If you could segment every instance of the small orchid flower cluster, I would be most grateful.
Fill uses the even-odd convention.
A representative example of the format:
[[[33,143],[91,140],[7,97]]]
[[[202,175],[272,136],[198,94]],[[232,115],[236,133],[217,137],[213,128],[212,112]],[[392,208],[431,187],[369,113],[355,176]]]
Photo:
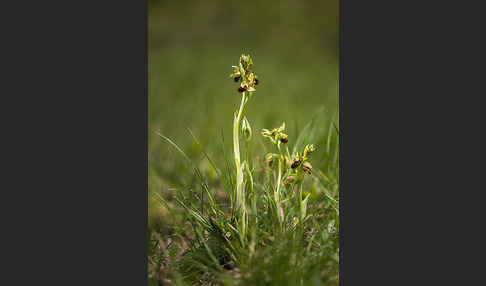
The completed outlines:
[[[280,154],[270,153],[265,156],[265,161],[272,169],[274,161],[278,159],[283,161],[288,169],[290,166],[290,156],[281,154],[280,149],[280,144],[288,144],[288,135],[282,132],[285,130],[285,122],[280,127],[270,130],[266,129],[262,129],[261,136],[268,138],[277,148]],[[287,154],[288,152],[288,146],[287,148]]]
[[[241,55],[238,66],[232,66],[234,72],[229,76],[236,82],[240,82],[240,86],[237,91],[240,93],[248,91],[250,95],[257,90],[255,88],[259,83],[257,75],[253,71],[253,63],[251,57],[248,55]]]
[[[289,184],[297,181],[297,182],[302,180],[305,173],[311,176],[312,172],[312,164],[308,161],[310,154],[314,152],[315,148],[313,144],[309,144],[305,146],[302,156],[298,151],[293,157],[293,161],[290,167],[293,171],[289,176],[285,179],[284,184]]]
[[[265,160],[269,167],[273,169],[274,162],[278,160],[278,177],[276,183],[276,188],[274,191],[274,199],[279,209],[278,214],[280,221],[283,222],[283,210],[280,205],[281,203],[281,195],[280,191],[282,181],[284,185],[299,183],[299,196],[300,222],[306,217],[306,209],[307,199],[302,199],[302,185],[305,174],[312,175],[312,166],[309,161],[310,154],[314,152],[315,148],[313,144],[306,145],[301,155],[299,152],[293,155],[293,161],[290,160],[290,155],[287,143],[288,143],[288,135],[283,132],[285,129],[285,122],[280,127],[270,130],[266,129],[262,129],[262,135],[270,140],[276,147],[279,154],[274,153],[270,153],[265,156]],[[281,146],[282,142],[286,147],[286,154],[282,153]],[[285,172],[286,177],[282,180],[282,173]]]
[[[312,165],[308,162],[310,154],[314,152],[315,148],[313,144],[309,144],[305,146],[302,156],[298,151],[295,155],[294,153],[292,163],[288,152],[288,146],[287,149],[287,155],[280,154],[270,153],[265,156],[265,160],[269,167],[273,167],[273,164],[275,160],[280,158],[285,164],[286,168],[294,171],[293,173],[297,174],[301,170],[305,173],[312,175]],[[282,132],[285,130],[285,122],[280,127],[270,130],[266,129],[262,129],[262,136],[268,138],[277,148],[280,152],[280,143],[287,144],[288,142],[288,135]],[[285,181],[288,183],[295,181],[295,178],[289,178]],[[290,174],[291,176],[295,174]]]
[[[262,136],[263,136],[270,139],[273,144],[280,144],[280,142],[285,144],[288,143],[288,135],[282,132],[285,130],[285,123],[283,123],[280,127],[270,130],[266,129],[262,129]]]

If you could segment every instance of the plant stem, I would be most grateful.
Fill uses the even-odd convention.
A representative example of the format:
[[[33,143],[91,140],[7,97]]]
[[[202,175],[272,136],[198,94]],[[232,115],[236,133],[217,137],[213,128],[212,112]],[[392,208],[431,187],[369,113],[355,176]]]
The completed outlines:
[[[302,210],[302,203],[303,201],[302,196],[303,184],[303,180],[302,180],[299,185],[299,212],[303,211]]]
[[[240,159],[239,140],[239,126],[245,103],[246,96],[245,98],[246,93],[244,91],[242,94],[242,99],[238,113],[234,120],[233,132],[234,152],[235,156],[235,160],[237,171],[240,169],[241,165]]]
[[[245,160],[247,163],[249,168],[250,168],[249,163],[249,141],[247,140],[245,140]]]
[[[304,218],[302,214],[303,210],[303,201],[302,197],[303,185],[303,180],[302,180],[299,185],[299,223],[299,236],[303,236],[303,220]]]
[[[286,146],[286,152],[289,159],[290,160],[292,160],[292,156],[291,158],[290,154],[288,146],[288,143]]]
[[[241,207],[242,199],[241,189],[243,181],[243,172],[241,168],[240,154],[239,141],[239,128],[242,115],[245,103],[246,95],[245,91],[242,94],[242,99],[238,113],[234,120],[233,132],[233,136],[234,150],[236,170],[237,174],[236,179],[237,180],[236,185],[236,204],[237,208]]]
[[[246,150],[245,148],[246,154],[245,153],[246,160],[245,158],[246,165],[246,169],[248,180],[250,184],[250,193],[252,197],[252,208],[253,214],[255,218],[255,225],[256,223],[257,216],[256,201],[256,195],[254,189],[254,183],[250,168],[251,167],[249,163],[249,152],[250,154],[249,147],[249,142],[250,141],[246,140]]]
[[[280,199],[280,194],[281,176],[282,162],[281,158],[279,158],[278,169],[278,173],[277,186],[275,192],[275,200],[279,207]]]
[[[246,101],[246,94],[244,91],[242,94],[242,99],[238,113],[234,119],[233,132],[233,137],[235,160],[236,170],[237,174],[236,179],[236,186],[235,197],[236,209],[239,215],[240,226],[241,236],[246,238],[246,230],[247,218],[245,200],[243,178],[243,172],[241,164],[240,156],[239,141],[240,124],[244,108]],[[242,240],[242,244],[244,243]]]
[[[278,175],[276,187],[274,194],[276,206],[277,216],[278,217],[281,229],[282,229],[283,225],[283,210],[281,209],[280,198],[280,193],[282,177],[282,166],[284,163],[284,158],[280,147],[280,143],[277,143],[277,147],[280,157],[279,155],[278,166]]]

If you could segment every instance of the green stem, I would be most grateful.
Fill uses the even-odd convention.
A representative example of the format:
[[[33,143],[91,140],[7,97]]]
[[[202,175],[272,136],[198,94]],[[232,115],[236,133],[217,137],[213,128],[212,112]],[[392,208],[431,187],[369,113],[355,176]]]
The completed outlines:
[[[254,184],[252,176],[250,169],[249,158],[249,140],[246,140],[246,150],[245,148],[246,154],[246,169],[248,180],[250,183],[250,193],[252,197],[252,206],[253,214],[255,217],[255,224],[256,222],[257,211],[256,208],[256,195],[254,189]]]
[[[300,181],[299,188],[299,211],[303,210],[302,209],[302,204],[303,200],[302,197],[303,183],[303,179],[301,183]]]
[[[237,116],[234,121],[233,132],[234,151],[235,157],[235,161],[237,170],[239,170],[241,166],[240,158],[239,141],[239,126],[241,119],[245,103],[245,92],[243,92],[242,95],[242,99],[239,110]]]
[[[302,194],[303,186],[303,180],[302,180],[299,185],[299,236],[302,236],[303,234],[303,218],[302,214],[303,204]]]
[[[279,143],[277,143],[277,149],[279,153],[280,156],[279,157],[278,173],[277,186],[275,192],[275,200],[278,205],[279,205],[280,199],[280,194],[282,171],[283,158]]]
[[[236,170],[237,175],[236,178],[237,179],[236,186],[236,191],[235,195],[236,205],[237,208],[241,207],[242,199],[241,189],[243,181],[243,172],[241,168],[240,152],[239,143],[239,128],[242,115],[244,108],[246,96],[244,91],[242,94],[242,99],[238,113],[234,120],[233,131],[233,136],[234,150]]]
[[[245,140],[245,160],[247,163],[248,165],[249,163],[249,140]],[[250,167],[249,164],[248,167]]]
[[[292,160],[292,156],[291,158],[290,154],[288,146],[288,143],[286,146],[287,157],[288,155],[289,160]]]
[[[280,193],[282,177],[282,165],[284,164],[284,160],[280,146],[280,142],[277,143],[277,148],[279,153],[278,168],[278,175],[276,187],[274,194],[275,199],[277,216],[279,220],[281,231],[283,227],[283,215],[281,215],[281,207],[280,200],[281,198]]]
[[[275,200],[279,207],[280,199],[280,194],[281,176],[282,162],[281,158],[279,158],[278,169],[278,173],[277,186],[275,192]]]
[[[236,173],[237,173],[236,180],[236,186],[235,197],[236,209],[239,214],[239,219],[243,238],[246,237],[246,212],[244,191],[243,180],[243,171],[241,165],[240,155],[239,140],[239,129],[242,116],[244,108],[246,101],[246,94],[244,91],[242,94],[242,99],[238,113],[234,119],[233,132],[234,153],[235,157]]]

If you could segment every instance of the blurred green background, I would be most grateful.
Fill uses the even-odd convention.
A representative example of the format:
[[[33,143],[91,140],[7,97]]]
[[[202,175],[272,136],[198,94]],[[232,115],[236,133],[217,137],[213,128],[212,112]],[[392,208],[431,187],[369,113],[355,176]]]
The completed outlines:
[[[153,132],[158,131],[170,138],[185,150],[189,156],[203,159],[186,128],[190,128],[206,151],[219,166],[223,166],[221,143],[221,133],[223,133],[227,152],[232,153],[231,130],[234,111],[238,108],[241,98],[236,85],[229,77],[231,66],[237,64],[240,55],[244,53],[253,56],[254,70],[258,75],[260,82],[256,92],[247,105],[246,113],[254,132],[253,149],[255,156],[263,156],[263,142],[259,133],[262,128],[274,128],[286,121],[290,142],[318,109],[324,106],[331,117],[337,121],[338,103],[338,0],[306,1],[221,1],[163,1],[151,0],[149,4],[148,32],[149,44],[149,190],[163,192],[185,184],[187,169],[181,164],[182,158]],[[164,213],[149,196],[149,219]]]

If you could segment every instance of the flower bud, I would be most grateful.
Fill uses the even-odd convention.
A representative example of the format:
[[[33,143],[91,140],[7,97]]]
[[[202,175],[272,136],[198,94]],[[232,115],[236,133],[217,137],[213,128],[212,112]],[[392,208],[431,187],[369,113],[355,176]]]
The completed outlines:
[[[275,158],[276,158],[277,154],[269,153],[265,155],[265,161],[271,169],[273,167],[273,163]]]
[[[305,146],[304,152],[303,156],[306,157],[315,151],[314,145],[313,144],[309,144]]]
[[[251,127],[249,122],[248,121],[246,117],[244,117],[242,121],[242,133],[245,137],[245,138],[248,142],[251,139],[252,133]]]
[[[291,167],[291,162],[288,156],[284,156],[284,162],[287,169]]]
[[[294,175],[289,175],[284,181],[283,183],[286,185],[292,183],[296,181],[296,176]]]

